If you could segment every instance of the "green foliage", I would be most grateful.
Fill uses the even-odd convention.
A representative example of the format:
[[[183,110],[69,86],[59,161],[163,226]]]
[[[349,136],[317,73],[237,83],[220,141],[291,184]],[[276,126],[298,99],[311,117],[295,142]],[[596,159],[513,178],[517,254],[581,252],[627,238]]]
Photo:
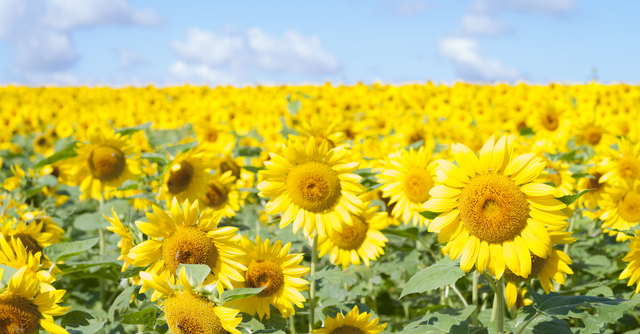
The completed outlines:
[[[422,270],[412,277],[405,286],[400,297],[401,298],[406,295],[414,293],[421,293],[449,285],[453,284],[466,274],[460,268],[459,261],[452,261],[447,255],[444,259]]]
[[[55,264],[60,261],[65,261],[75,256],[77,256],[96,245],[100,239],[98,238],[94,238],[85,240],[78,241],[74,241],[50,245],[44,248],[44,253],[51,262]]]

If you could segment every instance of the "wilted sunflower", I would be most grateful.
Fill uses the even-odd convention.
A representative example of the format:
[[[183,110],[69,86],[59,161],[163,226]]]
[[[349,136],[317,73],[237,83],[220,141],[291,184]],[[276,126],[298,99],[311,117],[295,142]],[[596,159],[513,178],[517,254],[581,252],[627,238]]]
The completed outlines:
[[[639,281],[640,277],[640,237],[635,237],[630,240],[629,245],[630,250],[628,254],[622,259],[625,262],[629,262],[628,266],[623,270],[618,279],[623,279],[630,278],[626,286],[630,286]],[[635,293],[638,294],[640,291],[640,282],[635,289]]]
[[[152,287],[155,291],[154,294],[160,295],[163,300],[163,308],[168,326],[172,333],[181,334],[240,334],[240,331],[236,329],[237,325],[243,320],[236,317],[240,311],[217,305],[195,291],[193,289],[186,275],[186,268],[183,267],[180,271],[179,276],[179,282],[182,287],[179,291],[175,291],[166,278],[153,272],[149,273],[145,272],[140,272],[140,276],[143,282],[143,288],[145,291]]]
[[[290,142],[282,151],[284,156],[271,153],[271,160],[264,163],[267,169],[259,172],[265,180],[258,184],[261,197],[271,198],[266,207],[267,214],[272,215],[283,213],[280,225],[280,229],[293,222],[294,233],[304,226],[304,232],[308,235],[312,235],[315,229],[320,235],[332,229],[340,230],[344,224],[351,225],[350,213],[358,214],[362,204],[357,195],[364,192],[365,187],[358,183],[360,176],[351,173],[358,168],[359,162],[351,162],[347,159],[348,151],[344,145],[329,150],[326,140],[318,147],[316,141],[310,139],[305,147],[300,141]]]
[[[36,333],[40,327],[46,331],[53,334],[69,334],[65,329],[54,323],[53,316],[63,315],[72,307],[60,307],[57,304],[64,295],[66,290],[41,291],[39,288],[40,281],[34,276],[27,273],[27,267],[25,266],[17,271],[11,278],[7,287],[7,290],[0,295],[0,333],[15,334],[29,334]]]
[[[453,259],[461,258],[461,268],[467,272],[475,267],[480,272],[488,271],[499,279],[507,268],[517,275],[526,277],[531,274],[532,266],[531,253],[545,260],[551,253],[551,240],[545,225],[565,227],[567,217],[561,210],[567,206],[555,198],[558,193],[557,189],[549,185],[531,182],[546,168],[544,162],[529,152],[512,159],[514,135],[502,137],[496,144],[493,135],[482,148],[479,159],[470,149],[461,144],[452,144],[452,152],[458,166],[444,160],[438,160],[439,166],[436,172],[441,185],[434,187],[430,192],[433,197],[423,205],[425,210],[442,213],[430,224],[429,232],[439,232],[439,241],[447,243],[444,250]]]
[[[285,319],[296,313],[293,304],[301,308],[306,300],[299,291],[308,290],[309,281],[300,278],[311,270],[307,267],[298,265],[303,259],[303,254],[289,254],[291,243],[282,246],[280,239],[272,245],[268,239],[263,242],[258,235],[256,245],[245,237],[242,241],[242,245],[247,251],[248,261],[244,264],[247,268],[245,275],[245,282],[237,284],[236,287],[244,287],[251,288],[266,287],[260,293],[254,296],[229,302],[225,305],[232,307],[252,316],[257,312],[261,320],[263,317],[270,318],[270,305],[275,306]]]
[[[311,331],[312,333],[335,334],[376,334],[381,332],[385,329],[387,325],[386,323],[378,325],[379,318],[371,320],[372,314],[366,312],[360,313],[357,304],[353,309],[344,316],[338,311],[336,318],[326,317],[323,328]]]
[[[415,227],[418,223],[421,227],[428,223],[426,219],[415,210],[415,206],[420,206],[431,197],[429,192],[434,186],[434,171],[437,166],[433,162],[430,154],[422,146],[417,152],[412,148],[408,151],[403,150],[389,156],[389,160],[385,162],[382,168],[382,173],[378,175],[379,179],[385,184],[380,187],[383,193],[383,197],[389,198],[389,205],[393,205],[392,213],[395,218],[400,220],[407,224],[412,221]]]
[[[204,264],[209,266],[212,272],[206,280],[207,284],[213,283],[219,280],[218,290],[222,291],[224,287],[232,288],[233,281],[244,282],[241,272],[247,268],[242,264],[243,259],[246,254],[245,250],[236,243],[241,239],[236,233],[237,227],[218,227],[221,217],[221,212],[205,211],[201,217],[197,200],[191,204],[186,199],[181,210],[178,200],[174,198],[169,212],[165,212],[157,206],[153,206],[153,213],[147,213],[148,223],[136,220],[136,225],[143,233],[152,238],[132,248],[129,253],[133,265],[141,267],[158,263],[157,267],[158,275],[166,271],[170,273],[169,277],[173,279],[180,264]]]
[[[240,210],[240,205],[239,201],[240,193],[236,184],[236,178],[231,171],[229,171],[222,173],[218,170],[209,180],[206,186],[206,194],[201,197],[201,201],[209,207],[217,211],[222,211],[222,215],[225,217],[231,217],[235,216],[236,212]]]
[[[621,232],[617,232],[612,229],[623,231],[627,230],[636,225],[640,222],[640,180],[629,180],[620,182],[616,185],[607,185],[601,201],[600,200],[601,212],[600,219],[604,220],[602,228],[612,236],[616,234],[616,241],[621,242],[628,240],[629,236]]]
[[[351,264],[358,265],[363,261],[368,268],[371,260],[376,260],[380,255],[384,254],[384,249],[385,244],[389,240],[379,231],[387,227],[385,218],[387,212],[375,212],[380,208],[376,206],[370,206],[371,202],[366,202],[362,204],[367,208],[359,215],[352,215],[352,225],[343,227],[341,231],[334,230],[327,236],[319,237],[318,242],[319,259],[330,252],[330,260],[332,264],[340,264],[344,270]]]
[[[133,153],[128,137],[114,132],[106,133],[97,130],[88,132],[88,144],[82,144],[76,149],[77,157],[68,160],[72,176],[80,186],[81,193],[80,200],[92,198],[99,200],[103,200],[103,193],[117,189],[125,180],[135,179],[136,175],[140,173],[139,163],[134,160],[126,156]]]
[[[198,199],[207,192],[206,186],[211,176],[208,172],[211,162],[209,154],[201,147],[197,147],[185,152],[181,152],[176,155],[172,162],[168,165],[168,169],[165,173],[160,195],[169,204],[175,196],[181,202],[187,199],[192,202]]]
[[[116,260],[125,260],[121,270],[123,273],[127,267],[132,263],[132,259],[129,256],[130,249],[134,247],[134,243],[132,235],[130,230],[123,225],[114,209],[112,207],[112,217],[102,216],[110,222],[112,226],[107,226],[106,229],[113,233],[116,233],[121,239],[117,244],[118,248],[120,248],[120,255]]]

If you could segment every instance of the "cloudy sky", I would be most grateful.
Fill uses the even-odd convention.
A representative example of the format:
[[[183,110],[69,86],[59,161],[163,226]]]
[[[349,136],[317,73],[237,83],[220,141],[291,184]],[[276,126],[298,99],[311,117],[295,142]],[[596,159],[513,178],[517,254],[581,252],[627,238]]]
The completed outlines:
[[[621,81],[640,84],[640,19],[640,1],[564,0],[400,0],[286,1],[32,0],[0,0],[0,84],[43,85],[134,85],[219,84],[347,83],[380,81],[390,83],[431,80],[435,82],[474,81],[585,82],[595,77],[602,82]]]

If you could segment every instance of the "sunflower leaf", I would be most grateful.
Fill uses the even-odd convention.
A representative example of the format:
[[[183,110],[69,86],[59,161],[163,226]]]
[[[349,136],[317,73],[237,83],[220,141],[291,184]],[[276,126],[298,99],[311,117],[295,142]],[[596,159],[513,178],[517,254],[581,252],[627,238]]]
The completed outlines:
[[[141,155],[142,159],[145,159],[151,161],[149,162],[154,162],[158,163],[167,164],[168,162],[166,155],[167,154],[157,153],[147,152],[143,152]]]
[[[121,323],[126,324],[134,324],[145,325],[150,327],[154,326],[156,319],[156,311],[153,307],[149,307],[140,311],[123,315],[123,320],[122,318]]]
[[[207,265],[201,264],[180,264],[177,270],[176,274],[178,277],[182,268],[185,267],[187,277],[193,288],[194,287],[200,285],[204,282],[211,272],[211,268]]]
[[[131,300],[133,295],[137,294],[137,291],[139,291],[139,286],[129,286],[122,291],[115,299],[109,308],[108,313],[109,321],[113,322],[115,318],[115,312],[117,311],[121,313],[129,309]]]
[[[432,220],[438,217],[438,216],[443,213],[438,212],[422,211],[423,212],[419,212],[422,216],[430,220]]]
[[[179,144],[171,146],[166,147],[166,149],[172,157],[174,157],[178,154],[184,152],[185,152],[198,146],[198,141],[196,140],[191,142],[183,144]]]
[[[44,253],[54,265],[60,261],[65,261],[70,258],[81,254],[96,245],[100,239],[98,238],[92,238],[88,239],[79,241],[74,241],[56,244],[49,245],[44,248]]]
[[[401,294],[400,298],[406,295],[414,293],[421,293],[449,285],[453,284],[466,274],[460,267],[459,261],[451,261],[448,254],[444,259],[422,270],[410,278],[404,287]]]
[[[61,321],[61,325],[65,327],[69,334],[92,334],[97,332],[101,330],[105,325],[106,321],[100,322],[98,318],[91,314],[87,312],[78,310],[74,310],[65,314]]]
[[[11,278],[17,271],[16,269],[3,264],[0,264],[0,270],[2,270],[1,280],[0,280],[5,286],[8,285],[9,281]]]
[[[125,270],[126,271],[122,272],[119,279],[121,280],[127,278],[137,277],[141,271],[145,271],[150,265],[143,267],[137,267],[133,265],[129,265]]]
[[[418,237],[419,229],[414,227],[410,227],[412,228],[402,229],[388,229],[388,228],[381,231],[385,235],[389,234],[398,236],[406,238],[413,240],[418,240]]]
[[[563,196],[561,197],[555,198],[562,202],[568,206],[575,202],[578,199],[585,194],[591,190],[595,190],[593,189],[594,188],[590,189],[583,190],[576,194]]]
[[[221,300],[226,302],[254,296],[258,294],[268,286],[264,286],[257,288],[239,288],[231,290],[227,290],[222,293],[220,297]]]
[[[288,111],[291,116],[296,116],[300,110],[302,106],[302,104],[300,100],[291,101],[290,98],[290,96],[287,96],[287,105],[286,107]]]
[[[136,126],[130,127],[126,127],[116,130],[115,133],[120,134],[124,136],[130,135],[139,131],[143,131],[149,129],[153,123],[154,122],[148,122],[146,123],[140,124]]]
[[[47,165],[63,160],[77,156],[77,154],[75,150],[78,142],[73,142],[61,150],[46,158],[40,161],[33,166],[34,169],[40,168]]]

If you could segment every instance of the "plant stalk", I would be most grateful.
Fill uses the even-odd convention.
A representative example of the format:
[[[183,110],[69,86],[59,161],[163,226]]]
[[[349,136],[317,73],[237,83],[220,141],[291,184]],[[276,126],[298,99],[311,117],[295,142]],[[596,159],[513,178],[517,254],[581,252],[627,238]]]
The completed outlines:
[[[99,235],[99,249],[100,259],[102,260],[105,253],[105,239],[104,230],[102,226],[98,229]],[[106,299],[106,283],[104,279],[100,277],[99,281],[100,293],[100,300],[103,308],[105,307]],[[102,213],[103,206],[104,202],[104,197],[102,194],[99,203],[99,212]]]
[[[505,304],[504,277],[501,277],[496,283],[496,289],[497,291],[494,304],[497,326],[497,334],[504,334],[504,326]]]
[[[311,282],[309,292],[309,312],[310,310],[309,317],[309,333],[313,330],[315,319],[315,281]],[[314,236],[312,246],[311,263],[310,272],[310,276],[314,276],[315,272],[317,260],[318,236],[317,232],[314,232]]]
[[[296,330],[295,323],[294,315],[290,315],[289,320],[289,325],[290,333],[292,334],[296,334]]]
[[[478,287],[479,275],[480,275],[478,271],[474,271],[473,274],[472,296],[472,304],[476,307],[471,316],[472,322],[473,327],[474,326],[478,326]]]

